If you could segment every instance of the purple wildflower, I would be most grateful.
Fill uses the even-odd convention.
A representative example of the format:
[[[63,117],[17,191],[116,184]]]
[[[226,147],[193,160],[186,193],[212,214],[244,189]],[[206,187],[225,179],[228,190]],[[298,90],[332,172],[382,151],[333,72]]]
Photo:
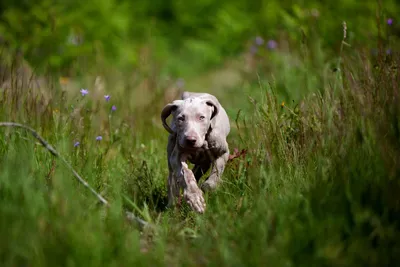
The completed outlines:
[[[393,19],[391,18],[390,17],[387,21],[388,26],[389,25],[392,25],[393,23]]]
[[[393,52],[392,51],[389,47],[386,51],[386,54],[389,55]]]
[[[76,147],[80,145],[80,142],[78,140],[76,143],[75,141],[74,147]]]
[[[183,88],[185,84],[185,83],[184,79],[180,78],[179,78],[176,83],[176,86],[179,88]]]
[[[101,141],[102,140],[102,136],[97,136],[96,139],[97,141]]]
[[[274,40],[269,40],[267,43],[267,48],[272,50],[276,48],[277,46],[277,42]]]
[[[257,53],[258,49],[256,46],[252,45],[250,48],[250,53],[254,55],[255,54]]]
[[[109,101],[111,97],[110,95],[105,95],[104,97],[107,103],[108,101],[109,103]]]
[[[112,111],[116,111],[117,109],[115,105],[114,104],[111,108]]]
[[[88,94],[88,90],[86,89],[81,89],[80,92],[82,95],[83,96],[87,95]]]
[[[258,36],[255,38],[255,44],[259,46],[263,45],[264,43],[264,39],[262,37]]]

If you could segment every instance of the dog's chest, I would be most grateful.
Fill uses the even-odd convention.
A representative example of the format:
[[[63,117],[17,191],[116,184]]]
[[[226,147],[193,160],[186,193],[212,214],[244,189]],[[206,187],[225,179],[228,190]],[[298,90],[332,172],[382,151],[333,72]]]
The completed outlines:
[[[210,160],[209,156],[208,155],[204,149],[201,149],[194,151],[189,154],[187,160],[188,158],[188,161],[194,164],[200,164],[205,162],[209,162]]]

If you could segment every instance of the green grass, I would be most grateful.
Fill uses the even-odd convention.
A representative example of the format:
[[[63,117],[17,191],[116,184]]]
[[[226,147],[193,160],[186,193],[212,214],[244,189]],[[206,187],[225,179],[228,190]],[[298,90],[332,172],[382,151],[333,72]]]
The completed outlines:
[[[102,206],[92,194],[76,180],[69,170],[22,129],[0,128],[0,260],[4,266],[394,266],[400,261],[400,201],[400,119],[398,92],[400,78],[398,68],[400,59],[396,54],[370,59],[362,50],[348,49],[341,54],[341,71],[335,73],[320,48],[310,48],[317,53],[275,51],[259,57],[256,70],[240,78],[237,83],[219,90],[219,82],[202,81],[208,86],[203,90],[215,93],[226,108],[231,120],[232,131],[228,139],[232,154],[235,148],[247,152],[227,164],[222,185],[217,191],[206,196],[207,210],[204,215],[194,214],[186,205],[174,210],[166,210],[166,181],[167,175],[166,152],[167,133],[162,127],[159,114],[165,102],[162,97],[163,88],[151,87],[142,98],[147,99],[151,106],[138,103],[141,99],[132,98],[132,92],[137,88],[128,83],[107,84],[103,92],[90,76],[72,84],[66,89],[59,85],[48,88],[45,103],[25,87],[16,85],[2,91],[0,98],[0,121],[16,121],[33,127],[103,196],[111,203],[109,208]],[[149,226],[143,228],[125,219],[125,209],[150,222]],[[188,81],[188,89],[202,90],[201,78]],[[84,97],[78,92],[81,87],[88,88],[90,93]],[[104,92],[113,96],[108,104],[102,97]],[[153,77],[146,82],[157,84],[159,77]],[[238,64],[234,73],[241,73],[242,65]],[[111,105],[118,106],[115,112],[110,111]],[[100,142],[95,139],[99,134],[104,138]]]

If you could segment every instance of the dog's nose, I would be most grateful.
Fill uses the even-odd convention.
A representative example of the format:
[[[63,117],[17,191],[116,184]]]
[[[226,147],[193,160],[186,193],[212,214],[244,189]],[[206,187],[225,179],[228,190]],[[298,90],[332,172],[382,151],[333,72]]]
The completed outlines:
[[[187,144],[192,146],[195,145],[195,144],[197,140],[195,136],[187,136],[186,138],[186,142]]]

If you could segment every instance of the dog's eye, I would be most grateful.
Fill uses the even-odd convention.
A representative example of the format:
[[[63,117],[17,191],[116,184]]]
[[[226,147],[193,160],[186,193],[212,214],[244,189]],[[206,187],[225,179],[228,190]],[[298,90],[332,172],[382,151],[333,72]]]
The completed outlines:
[[[178,116],[178,120],[182,122],[183,121],[185,120],[185,117],[183,116],[179,117]]]
[[[204,120],[205,118],[205,116],[201,116],[200,115],[199,120]]]

